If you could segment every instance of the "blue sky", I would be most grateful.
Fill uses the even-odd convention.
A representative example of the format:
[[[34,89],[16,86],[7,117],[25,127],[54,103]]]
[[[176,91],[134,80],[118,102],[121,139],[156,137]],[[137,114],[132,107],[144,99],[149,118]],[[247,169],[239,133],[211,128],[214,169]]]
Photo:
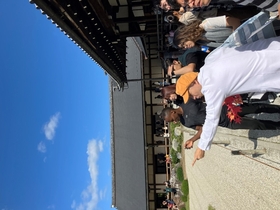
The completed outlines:
[[[0,210],[61,210],[74,209],[79,210],[102,209],[111,209],[111,174],[110,151],[110,106],[109,101],[108,78],[101,69],[38,10],[27,1],[10,0],[8,1],[0,1],[1,47],[0,92],[0,124],[1,128],[0,137]]]

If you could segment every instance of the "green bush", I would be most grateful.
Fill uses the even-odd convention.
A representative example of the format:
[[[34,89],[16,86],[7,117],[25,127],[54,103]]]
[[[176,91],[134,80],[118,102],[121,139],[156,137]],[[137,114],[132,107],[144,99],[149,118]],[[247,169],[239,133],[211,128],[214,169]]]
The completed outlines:
[[[170,148],[170,155],[172,159],[172,164],[173,166],[180,161],[177,157],[177,152],[182,152],[181,151],[182,147],[181,147],[183,140],[183,134],[182,132],[180,136],[175,136],[174,132],[175,128],[176,127],[180,126],[180,123],[169,123],[169,127],[170,131],[169,130],[171,145],[173,140],[178,142],[178,144],[177,151],[173,150],[175,149]],[[179,167],[176,171],[176,173],[178,180],[182,183],[181,188],[181,190],[184,195],[181,196],[181,200],[184,202],[185,202],[186,207],[183,207],[179,209],[182,210],[189,210],[189,190],[188,181],[184,179],[183,171],[182,167]],[[215,210],[214,208],[213,210]]]
[[[177,151],[180,152],[181,152],[181,145],[183,141],[183,135],[182,132],[180,136],[175,136],[174,130],[176,129],[174,128],[181,126],[181,124],[179,123],[175,123],[171,122],[169,126],[170,130],[170,139],[171,141],[176,140],[178,143]]]
[[[182,182],[181,189],[184,195],[188,195],[189,194],[189,190],[188,181],[187,180],[183,180]]]
[[[209,205],[208,208],[208,210],[215,210],[215,208],[211,205]]]
[[[183,202],[187,202],[188,200],[188,196],[187,195],[183,195],[182,194],[181,199]]]
[[[177,151],[180,152],[182,151],[181,145],[183,143],[180,143],[179,145],[178,143]]]
[[[177,177],[180,182],[182,182],[184,180],[184,176],[182,167],[178,167],[176,171]]]
[[[190,210],[190,205],[189,207],[190,200],[188,196],[188,200],[189,201],[185,202],[185,206],[186,210]]]
[[[174,133],[174,129],[179,126],[180,126],[180,123],[175,123],[171,122],[170,124],[169,122],[169,126],[170,132],[169,130],[170,136],[170,141],[171,141],[170,143],[172,146],[172,142],[173,140],[178,142],[178,144],[177,151],[173,150],[175,149],[170,148],[170,154],[172,161],[172,165],[174,165],[180,162],[180,161],[177,157],[177,153],[179,152],[180,154],[181,150],[181,145],[183,140],[183,136],[182,134],[179,136],[175,136]]]
[[[177,151],[175,151],[175,150],[171,148],[170,151],[170,153],[172,161],[172,165],[176,164],[180,161],[179,160],[177,157]]]

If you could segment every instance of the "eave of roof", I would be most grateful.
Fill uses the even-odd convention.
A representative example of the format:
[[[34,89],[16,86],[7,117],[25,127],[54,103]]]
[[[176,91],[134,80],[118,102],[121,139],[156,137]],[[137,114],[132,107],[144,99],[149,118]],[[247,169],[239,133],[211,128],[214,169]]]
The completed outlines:
[[[92,4],[90,0],[78,1],[79,7],[74,6],[73,4],[77,4],[77,1],[68,1],[69,3],[57,3],[61,0],[46,1],[40,0],[32,0],[31,3],[35,3],[36,8],[40,8],[43,14],[46,14],[47,18],[52,20],[61,30],[66,35],[76,44],[99,66],[107,73],[122,87],[126,81],[125,62],[125,43],[121,43],[121,40],[117,39],[117,35],[112,37],[112,31],[104,27],[104,20],[102,24],[99,20],[99,14],[95,14],[92,8]],[[72,8],[80,8],[79,13]]]

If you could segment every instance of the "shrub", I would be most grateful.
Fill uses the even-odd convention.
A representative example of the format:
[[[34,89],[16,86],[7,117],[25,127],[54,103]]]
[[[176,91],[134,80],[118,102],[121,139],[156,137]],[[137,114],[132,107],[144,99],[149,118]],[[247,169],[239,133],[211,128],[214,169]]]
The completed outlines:
[[[185,209],[187,208],[184,207],[180,208],[180,210],[187,210]]]
[[[176,164],[180,161],[179,160],[177,157],[177,152],[171,148],[170,151],[171,158],[172,160],[172,164]]]
[[[178,146],[177,151],[180,152],[182,151],[181,144],[183,143],[178,144]]]
[[[177,151],[180,152],[181,152],[181,145],[183,141],[183,133],[180,134],[182,135],[176,136],[175,137],[174,132],[175,128],[180,126],[182,124],[178,123],[175,123],[171,122],[169,128],[170,126],[170,132],[171,136],[170,138],[171,140],[175,140],[175,138],[178,143]]]
[[[183,202],[187,202],[188,200],[188,196],[187,195],[183,195],[182,194],[181,199]]]
[[[215,210],[215,208],[211,205],[209,205],[208,208],[208,210]]]
[[[184,180],[184,176],[182,167],[178,167],[176,171],[177,177],[180,182],[182,182]]]
[[[187,180],[183,180],[182,182],[181,189],[184,195],[188,195],[189,194],[189,190],[188,181]]]

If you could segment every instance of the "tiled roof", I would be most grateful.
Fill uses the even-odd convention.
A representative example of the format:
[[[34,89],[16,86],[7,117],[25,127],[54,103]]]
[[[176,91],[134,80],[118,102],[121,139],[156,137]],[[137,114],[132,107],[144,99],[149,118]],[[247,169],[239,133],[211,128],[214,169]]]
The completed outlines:
[[[110,15],[108,12],[110,8],[105,8],[98,0],[45,0],[31,0],[30,2],[35,4],[36,8],[41,10],[44,15],[49,19],[66,35],[76,44],[94,61],[122,87],[127,80],[126,73],[126,62],[125,58],[126,54],[126,47],[125,38],[119,38],[118,34],[119,32],[115,27]]]

